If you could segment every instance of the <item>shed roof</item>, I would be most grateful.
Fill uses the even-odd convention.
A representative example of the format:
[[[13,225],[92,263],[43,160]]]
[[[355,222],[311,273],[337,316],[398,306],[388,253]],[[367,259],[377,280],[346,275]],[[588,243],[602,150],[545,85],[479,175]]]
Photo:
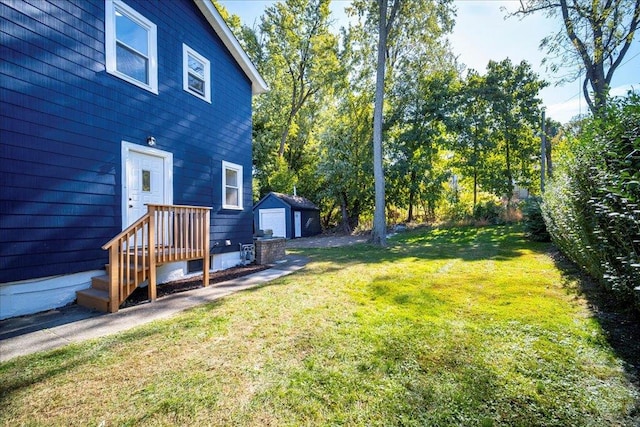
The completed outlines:
[[[268,86],[246,53],[242,48],[237,39],[230,29],[213,4],[211,0],[193,0],[196,4],[216,33],[220,38],[238,64],[252,83],[252,94],[260,94],[268,91]]]
[[[295,209],[312,210],[320,210],[314,203],[307,199],[303,197],[295,195],[289,195],[281,193],[275,192],[271,192],[261,200],[256,206],[268,197],[272,196],[276,197],[290,206]]]

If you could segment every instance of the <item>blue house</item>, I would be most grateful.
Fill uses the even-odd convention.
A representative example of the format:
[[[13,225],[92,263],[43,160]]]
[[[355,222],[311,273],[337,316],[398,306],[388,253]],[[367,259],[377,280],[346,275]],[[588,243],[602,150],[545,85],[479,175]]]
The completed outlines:
[[[274,237],[284,237],[290,239],[295,238],[312,236],[321,233],[320,210],[314,203],[303,197],[296,195],[289,195],[276,192],[271,192],[254,205],[254,227],[255,231],[271,229]]]
[[[251,139],[252,96],[267,91],[265,83],[210,0],[20,0],[0,3],[0,109],[0,319],[46,310],[68,304],[76,299],[76,291],[98,294],[103,286],[112,300],[96,299],[86,305],[115,312],[121,300],[113,302],[113,291],[121,297],[131,291],[128,282],[161,283],[200,272],[227,268],[238,264],[241,244],[252,242]],[[151,246],[165,250],[162,257],[151,250]]]

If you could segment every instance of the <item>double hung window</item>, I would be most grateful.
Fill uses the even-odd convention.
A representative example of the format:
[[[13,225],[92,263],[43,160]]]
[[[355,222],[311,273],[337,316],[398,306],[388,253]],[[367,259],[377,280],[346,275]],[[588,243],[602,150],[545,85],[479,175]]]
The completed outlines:
[[[242,166],[224,161],[222,163],[222,186],[223,208],[226,209],[243,209],[242,198],[242,185],[243,181],[242,174],[243,170]]]
[[[210,103],[211,101],[210,76],[210,61],[185,44],[183,44],[183,89],[188,92]]]
[[[107,72],[138,86],[157,94],[158,90],[157,26],[120,0],[106,0],[105,33],[106,67]]]

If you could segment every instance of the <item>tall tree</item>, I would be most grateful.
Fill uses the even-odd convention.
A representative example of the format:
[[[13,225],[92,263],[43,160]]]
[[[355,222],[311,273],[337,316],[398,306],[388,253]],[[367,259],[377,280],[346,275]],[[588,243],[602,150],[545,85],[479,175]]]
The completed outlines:
[[[373,132],[373,156],[375,195],[374,222],[372,232],[372,243],[382,246],[386,246],[386,218],[385,185],[382,157],[382,135],[385,82],[385,70],[387,47],[387,37],[403,0],[392,0],[392,4],[389,8],[387,0],[378,0],[378,34],[376,80],[376,85],[374,105]]]
[[[523,16],[541,11],[551,17],[561,16],[564,28],[554,35],[544,38],[541,43],[541,48],[546,48],[552,59],[551,69],[555,71],[564,66],[569,66],[575,70],[580,63],[586,71],[583,83],[583,93],[592,113],[596,114],[604,108],[614,73],[621,64],[630,47],[640,23],[640,0],[521,0],[519,10],[514,14]],[[570,80],[576,80],[582,73],[578,70],[566,77]]]
[[[455,97],[456,105],[454,116],[451,127],[456,134],[453,146],[454,156],[454,164],[459,168],[463,175],[472,178],[473,194],[473,208],[475,209],[478,199],[479,185],[482,174],[487,172],[486,165],[488,156],[495,148],[492,144],[493,140],[489,137],[490,131],[491,105],[489,101],[489,95],[485,76],[481,76],[476,70],[469,70],[463,82],[459,87]]]
[[[356,0],[351,4],[360,14],[368,17],[367,24],[372,34],[377,34],[376,83],[374,106],[374,126],[373,133],[375,198],[374,221],[372,235],[373,244],[386,245],[386,211],[385,186],[383,160],[384,156],[382,140],[383,136],[383,127],[385,90],[394,84],[396,74],[393,70],[402,68],[399,64],[410,62],[418,56],[415,51],[430,52],[435,63],[445,57],[440,55],[442,50],[432,48],[444,44],[439,38],[449,30],[453,23],[450,0],[379,0],[375,3],[364,0]],[[387,72],[390,78],[391,85],[385,83]]]
[[[331,85],[333,71],[337,65],[337,40],[329,30],[330,0],[286,0],[267,8],[262,19],[261,30],[265,40],[265,45],[273,70],[272,76],[282,80],[288,103],[284,111],[284,121],[281,126],[277,155],[283,157],[288,139],[297,114],[320,90]]]
[[[427,214],[432,215],[442,189],[443,172],[437,165],[445,132],[445,122],[450,112],[451,84],[456,77],[455,60],[445,35],[453,29],[453,13],[450,0],[438,1],[419,1],[405,2],[398,12],[395,25],[390,31],[387,48],[389,57],[388,114],[386,118],[388,133],[387,159],[391,193],[387,200],[407,209],[407,221],[412,221],[417,204],[427,205]]]
[[[348,28],[342,30],[342,48],[340,52],[340,71],[337,76],[334,96],[329,108],[320,121],[324,125],[321,131],[321,147],[317,181],[322,183],[321,193],[324,199],[332,200],[324,206],[334,209],[339,206],[340,228],[347,233],[351,233],[359,224],[361,213],[370,212],[373,206],[372,156],[373,78],[375,66],[370,59],[375,53],[375,47],[368,43],[370,36],[362,22],[350,23]]]
[[[309,196],[315,191],[314,180],[318,157],[318,142],[315,135],[318,130],[317,118],[333,89],[334,76],[339,64],[337,58],[337,37],[331,33],[329,25],[330,21],[329,0],[285,0],[268,7],[262,17],[259,32],[251,37],[243,35],[254,56],[258,58],[257,65],[271,89],[265,96],[254,98],[254,110],[253,125],[255,177],[262,196],[269,191],[291,192],[296,184]]]
[[[534,137],[540,115],[540,100],[537,96],[546,83],[540,80],[525,60],[515,67],[508,58],[500,62],[490,61],[488,65],[486,78],[489,100],[492,107],[492,136],[497,147],[501,154],[502,173],[493,177],[492,187],[496,194],[505,194],[510,202],[512,197],[515,183],[524,186],[530,186],[532,179],[532,170],[533,160],[539,151],[537,141]]]
[[[418,71],[426,69],[418,61],[414,63],[416,68],[413,73],[408,72],[405,77],[397,79],[394,86],[390,120],[389,174],[394,180],[391,190],[390,201],[395,199],[396,205],[407,206],[407,222],[413,221],[415,205],[421,204],[426,205],[429,216],[433,217],[437,201],[441,198],[442,184],[446,180],[445,171],[439,165],[447,137],[446,130],[451,118],[453,103],[453,92],[457,77],[454,70],[425,73]]]

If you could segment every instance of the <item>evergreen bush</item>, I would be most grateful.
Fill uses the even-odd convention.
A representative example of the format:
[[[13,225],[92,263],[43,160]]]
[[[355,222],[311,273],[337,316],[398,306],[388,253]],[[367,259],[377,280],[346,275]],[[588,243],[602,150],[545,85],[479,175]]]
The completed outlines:
[[[551,240],[551,238],[547,230],[540,204],[540,199],[535,197],[531,197],[524,201],[522,206],[523,218],[523,225],[527,238],[533,241],[547,242]]]

